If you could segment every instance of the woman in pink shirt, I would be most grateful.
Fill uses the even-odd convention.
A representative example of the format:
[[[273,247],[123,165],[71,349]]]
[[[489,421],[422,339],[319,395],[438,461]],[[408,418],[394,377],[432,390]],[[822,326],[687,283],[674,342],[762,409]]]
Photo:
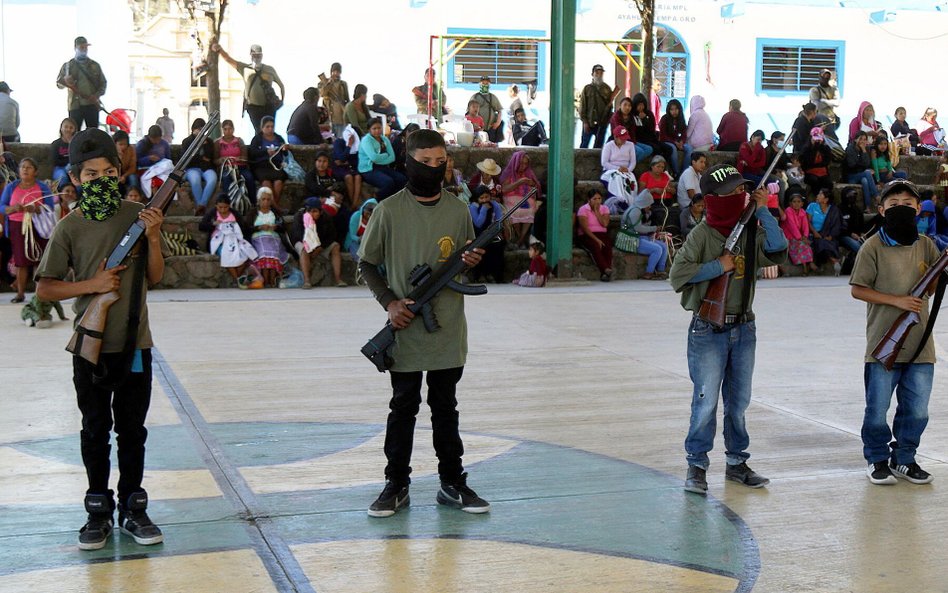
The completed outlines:
[[[813,262],[813,253],[809,238],[810,228],[807,212],[803,209],[804,203],[804,198],[800,190],[788,190],[790,207],[781,212],[781,227],[789,243],[789,258],[791,263],[802,266],[803,275],[807,275],[808,271],[817,269]]]
[[[576,214],[578,238],[581,245],[589,251],[601,274],[600,280],[604,282],[610,281],[613,274],[612,260],[613,256],[613,244],[607,233],[610,216],[608,208],[602,204],[603,198],[601,191],[594,188],[587,191],[587,203],[580,207]]]
[[[222,136],[214,142],[214,161],[216,166],[222,169],[224,162],[228,160],[237,167],[238,173],[244,180],[250,200],[254,202],[256,195],[256,184],[255,179],[248,166],[248,148],[242,139],[234,135],[235,126],[232,120],[224,120],[221,125]],[[222,170],[220,189],[221,193],[228,193],[230,185],[234,180],[232,174]],[[199,215],[203,215],[204,207],[198,207]]]
[[[49,208],[53,208],[54,202],[49,186],[37,180],[37,165],[32,158],[23,158],[19,164],[19,179],[7,185],[0,196],[0,213],[4,214],[5,222],[3,231],[9,238],[12,244],[13,262],[16,267],[16,295],[10,302],[19,303],[25,301],[25,291],[33,267],[39,263],[39,258],[27,251],[26,238],[23,234],[23,222],[25,213],[37,213],[40,209],[40,201],[44,202]],[[41,250],[45,248],[46,240],[34,234],[33,236]]]

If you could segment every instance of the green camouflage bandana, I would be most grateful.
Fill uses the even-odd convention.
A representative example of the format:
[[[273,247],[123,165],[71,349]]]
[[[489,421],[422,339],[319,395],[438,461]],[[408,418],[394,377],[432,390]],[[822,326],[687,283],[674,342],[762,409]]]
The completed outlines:
[[[113,176],[103,176],[90,181],[82,183],[77,202],[80,209],[85,217],[91,220],[102,221],[109,219],[118,211],[120,205],[121,197],[118,178]]]

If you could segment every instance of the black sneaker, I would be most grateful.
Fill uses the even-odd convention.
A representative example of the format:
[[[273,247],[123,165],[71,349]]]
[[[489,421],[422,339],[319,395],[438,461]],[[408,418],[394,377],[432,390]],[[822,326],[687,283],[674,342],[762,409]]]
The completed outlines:
[[[878,485],[889,485],[897,483],[897,479],[893,474],[885,460],[880,462],[870,463],[867,468],[867,476],[871,483]]]
[[[163,542],[163,535],[159,527],[152,522],[146,512],[148,499],[146,492],[142,491],[130,495],[126,505],[120,505],[119,512],[119,524],[121,531],[132,537],[139,545],[153,545]]]
[[[457,508],[465,512],[477,514],[490,512],[490,506],[488,502],[481,498],[470,488],[466,484],[467,475],[465,472],[457,481],[452,484],[442,481],[440,489],[436,497],[437,502],[440,504]]]
[[[770,480],[750,469],[744,461],[738,465],[727,465],[725,475],[726,479],[740,483],[751,488],[760,488],[769,484]]]
[[[378,497],[370,506],[367,512],[369,516],[373,517],[382,518],[392,516],[402,507],[410,505],[409,486],[402,486],[391,481],[387,481],[385,487]]]
[[[926,484],[931,483],[934,479],[932,475],[922,469],[918,464],[914,462],[910,464],[896,464],[893,459],[889,466],[891,472],[895,477],[904,479],[915,484]]]
[[[685,482],[684,488],[686,491],[702,495],[707,495],[708,485],[706,479],[706,470],[697,466],[689,465]]]
[[[88,514],[88,519],[85,525],[80,530],[78,547],[82,550],[97,550],[104,547],[113,530],[113,509],[114,505],[111,495],[91,494],[85,496],[84,506]]]

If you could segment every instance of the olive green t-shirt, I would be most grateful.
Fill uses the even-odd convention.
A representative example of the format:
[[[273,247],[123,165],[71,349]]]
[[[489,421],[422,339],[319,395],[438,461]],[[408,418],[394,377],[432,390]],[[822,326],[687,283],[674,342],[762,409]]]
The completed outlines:
[[[35,274],[35,278],[65,279],[70,269],[75,270],[75,281],[83,281],[91,278],[96,274],[99,264],[106,259],[143,208],[141,204],[122,200],[118,212],[106,221],[93,221],[82,216],[81,211],[77,209],[60,221],[55,228]],[[123,351],[125,341],[130,299],[136,266],[147,265],[143,239],[126,260],[127,269],[121,272],[120,300],[113,304],[109,310],[104,334],[102,353],[115,353]],[[142,290],[142,302],[137,342],[138,349],[152,348],[153,344],[149,326],[146,299],[146,290]],[[95,295],[88,294],[76,298],[73,308],[76,324]],[[147,287],[147,275],[143,284]]]
[[[702,221],[689,233],[682,247],[676,255],[668,277],[672,287],[681,294],[681,305],[686,310],[697,313],[711,280],[693,284],[688,283],[698,272],[703,264],[719,257],[724,253],[725,236]],[[750,280],[751,284],[747,314],[751,312],[755,293],[757,269],[787,262],[787,250],[771,253],[765,253],[764,246],[766,234],[763,228],[757,226],[757,238],[756,269],[745,273],[744,255],[735,256],[735,267],[726,300],[726,314],[740,314],[744,282]],[[747,240],[742,236],[741,243]],[[756,225],[756,217],[752,222]]]
[[[433,206],[420,204],[412,193],[405,189],[380,202],[369,220],[359,250],[360,259],[375,265],[384,265],[388,284],[399,299],[406,297],[413,289],[409,281],[409,275],[414,267],[420,264],[428,264],[434,272],[458,248],[475,237],[471,218],[467,206],[446,191],[442,191],[440,202]],[[465,365],[467,350],[467,333],[463,296],[446,287],[431,301],[433,310],[441,329],[429,334],[419,314],[406,329],[396,331],[395,362],[391,370],[401,372],[436,370],[459,367]]]
[[[913,287],[940,255],[932,240],[922,235],[912,246],[886,245],[877,234],[866,240],[858,252],[850,279],[850,285],[862,286],[886,294],[899,296],[908,295]],[[903,311],[895,306],[867,303],[867,343],[865,362],[879,362],[870,355],[879,342]],[[896,358],[896,363],[908,362],[917,349],[928,321],[929,312],[926,304],[920,312],[920,323],[910,330],[902,350]],[[934,363],[936,359],[933,339],[930,337],[915,362],[920,363]]]

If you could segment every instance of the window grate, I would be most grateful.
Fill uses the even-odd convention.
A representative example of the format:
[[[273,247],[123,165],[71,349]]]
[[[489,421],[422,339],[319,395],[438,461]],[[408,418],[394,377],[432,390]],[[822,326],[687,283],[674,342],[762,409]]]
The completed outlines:
[[[492,84],[519,84],[539,78],[540,47],[537,41],[512,41],[472,40],[461,49],[454,57],[454,70],[451,79],[454,84],[479,84],[481,77],[485,75],[490,76]]]
[[[805,92],[818,83],[820,71],[825,68],[838,71],[840,53],[838,47],[810,47],[802,45],[763,45],[760,49],[760,91]]]

